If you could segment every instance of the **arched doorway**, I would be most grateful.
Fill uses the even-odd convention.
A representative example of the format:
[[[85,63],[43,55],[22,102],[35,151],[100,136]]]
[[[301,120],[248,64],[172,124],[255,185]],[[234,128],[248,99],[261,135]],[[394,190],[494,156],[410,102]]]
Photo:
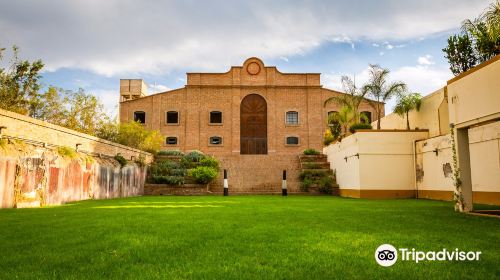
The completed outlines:
[[[242,99],[240,110],[240,154],[267,154],[267,104],[264,98],[257,94],[251,94]]]

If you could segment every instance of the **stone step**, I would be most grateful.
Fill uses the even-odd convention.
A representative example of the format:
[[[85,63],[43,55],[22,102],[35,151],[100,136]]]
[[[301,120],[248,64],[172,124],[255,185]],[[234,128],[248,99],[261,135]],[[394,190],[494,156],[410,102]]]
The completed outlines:
[[[302,171],[303,171],[320,172],[318,171],[326,172],[328,174],[332,175],[333,174],[333,170],[329,169],[302,169]]]
[[[307,165],[315,165],[319,167],[321,169],[329,169],[330,167],[330,163],[326,161],[324,162],[301,162],[301,168],[304,169],[313,169],[315,168],[311,168]]]

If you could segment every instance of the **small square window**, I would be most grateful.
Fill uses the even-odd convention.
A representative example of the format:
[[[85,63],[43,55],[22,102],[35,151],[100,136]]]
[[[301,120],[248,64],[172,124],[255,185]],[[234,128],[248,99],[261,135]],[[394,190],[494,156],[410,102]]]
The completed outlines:
[[[144,124],[146,119],[146,113],[142,111],[137,111],[135,112],[134,113],[134,120],[135,122],[139,122]]]
[[[213,111],[211,112],[210,113],[210,123],[213,124],[222,124],[222,112],[218,111]]]
[[[167,137],[166,140],[166,144],[169,145],[177,145],[178,140],[177,137]]]
[[[286,112],[286,124],[293,125],[295,125],[299,123],[298,118],[298,112],[294,111],[288,111],[290,112]]]
[[[287,137],[286,140],[286,144],[289,145],[298,145],[299,143],[299,138],[294,136],[290,136],[292,137]]]
[[[222,137],[214,136],[212,137],[210,137],[209,141],[210,145],[221,145],[222,143]]]
[[[168,111],[166,114],[166,123],[169,124],[178,124],[179,122],[179,113],[175,111]]]

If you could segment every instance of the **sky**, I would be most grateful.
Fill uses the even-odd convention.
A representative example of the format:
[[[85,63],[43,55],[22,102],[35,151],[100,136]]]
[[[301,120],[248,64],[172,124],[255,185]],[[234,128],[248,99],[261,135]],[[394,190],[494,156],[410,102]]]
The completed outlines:
[[[120,78],[141,78],[149,85],[149,94],[185,86],[187,72],[226,72],[231,66],[241,65],[246,58],[255,56],[263,59],[265,65],[275,66],[282,72],[307,72],[322,73],[321,82],[324,87],[341,90],[340,77],[345,74],[356,78],[357,85],[362,85],[367,79],[368,64],[378,64],[391,71],[389,80],[406,82],[410,91],[427,95],[444,86],[447,80],[453,77],[442,51],[449,36],[458,32],[463,19],[476,17],[492,2],[488,0],[392,0],[364,1],[358,0],[260,1],[186,0],[182,1],[128,0],[75,0],[71,1],[41,0],[0,0],[0,47],[19,46],[21,59],[41,59],[45,64],[42,80],[44,86],[55,86],[71,90],[81,88],[99,97],[110,114],[117,115]],[[385,110],[390,112],[395,104],[391,100]]]

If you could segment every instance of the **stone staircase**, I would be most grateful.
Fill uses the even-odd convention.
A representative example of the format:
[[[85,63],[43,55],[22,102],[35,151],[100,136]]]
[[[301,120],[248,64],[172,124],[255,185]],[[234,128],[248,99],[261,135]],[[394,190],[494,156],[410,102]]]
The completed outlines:
[[[333,171],[330,167],[330,163],[327,160],[327,156],[323,154],[315,155],[305,155],[301,154],[303,155],[299,155],[299,159],[301,170],[301,172],[307,171],[321,173],[326,173],[330,177],[332,177],[334,182],[334,186],[332,191],[332,195],[339,195],[338,187],[336,183],[336,177]],[[317,185],[312,185],[309,189],[309,193],[314,194],[319,194],[320,192]]]

